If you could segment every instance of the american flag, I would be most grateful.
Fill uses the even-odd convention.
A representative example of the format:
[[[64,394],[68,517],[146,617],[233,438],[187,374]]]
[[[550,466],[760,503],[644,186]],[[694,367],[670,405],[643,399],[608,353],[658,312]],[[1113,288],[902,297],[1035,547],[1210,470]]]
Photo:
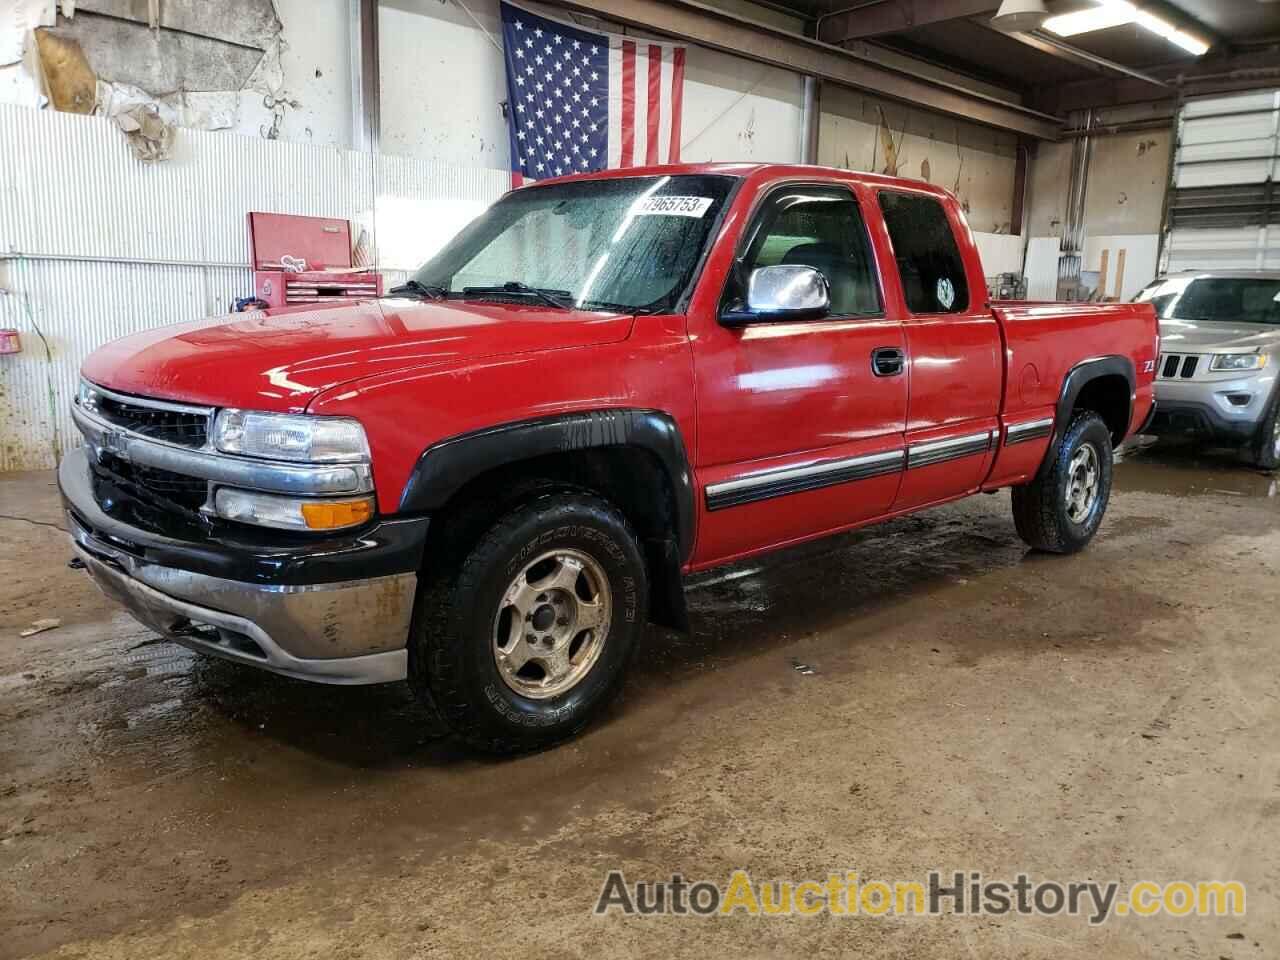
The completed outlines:
[[[529,180],[618,167],[679,162],[686,47],[593,32],[538,16],[504,1],[500,4],[508,91],[508,110],[513,185]]]

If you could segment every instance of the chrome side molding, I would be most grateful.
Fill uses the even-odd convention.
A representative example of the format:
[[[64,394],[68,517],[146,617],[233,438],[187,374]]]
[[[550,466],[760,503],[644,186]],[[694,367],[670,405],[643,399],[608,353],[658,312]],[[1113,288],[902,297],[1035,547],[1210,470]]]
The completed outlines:
[[[992,447],[994,432],[987,430],[982,432],[936,441],[913,445],[909,448],[908,470],[941,463],[986,452]]]
[[[903,448],[862,456],[813,462],[799,466],[766,470],[707,486],[705,493],[708,510],[717,510],[793,493],[803,492],[837,484],[899,472],[903,469],[906,457]]]
[[[1006,446],[1043,438],[1048,436],[1052,433],[1055,421],[1053,417],[1006,426],[1004,442]]]

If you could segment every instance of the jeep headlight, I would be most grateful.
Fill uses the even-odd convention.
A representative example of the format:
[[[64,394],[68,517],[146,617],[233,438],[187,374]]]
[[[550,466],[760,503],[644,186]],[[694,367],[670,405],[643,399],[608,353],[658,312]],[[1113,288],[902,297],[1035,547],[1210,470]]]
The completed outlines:
[[[229,408],[218,412],[213,433],[214,446],[221,452],[265,459],[313,463],[369,462],[370,456],[367,438],[360,422],[350,418],[268,413]]]
[[[1240,353],[1238,354],[1219,354],[1213,356],[1210,367],[1211,371],[1234,372],[1244,372],[1258,370],[1266,366],[1268,355],[1264,353]]]

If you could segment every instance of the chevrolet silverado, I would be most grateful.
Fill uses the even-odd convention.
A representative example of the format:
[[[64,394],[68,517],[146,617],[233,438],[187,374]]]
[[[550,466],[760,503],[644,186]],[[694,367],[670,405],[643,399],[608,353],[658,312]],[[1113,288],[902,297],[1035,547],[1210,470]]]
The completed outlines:
[[[106,345],[86,359],[73,413],[85,442],[58,471],[77,563],[149,628],[193,649],[297,678],[334,683],[408,682],[455,733],[480,749],[509,753],[553,743],[578,732],[616,691],[648,621],[685,628],[685,575],[975,494],[1010,487],[1015,530],[1031,547],[1062,554],[1082,549],[1098,531],[1110,496],[1114,447],[1150,419],[1158,337],[1151,305],[989,302],[975,241],[954,196],[930,184],[812,166],[713,164],[616,170],[543,182],[507,193],[386,298],[324,307],[285,307],[144,332]]]

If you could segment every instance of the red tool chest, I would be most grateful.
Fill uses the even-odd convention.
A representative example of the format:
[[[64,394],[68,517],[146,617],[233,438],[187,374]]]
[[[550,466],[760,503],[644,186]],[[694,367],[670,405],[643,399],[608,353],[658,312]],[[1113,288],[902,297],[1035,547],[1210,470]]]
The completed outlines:
[[[383,290],[383,278],[371,268],[354,266],[350,220],[255,212],[247,214],[253,268],[255,296],[272,307],[362,299],[380,296]]]

